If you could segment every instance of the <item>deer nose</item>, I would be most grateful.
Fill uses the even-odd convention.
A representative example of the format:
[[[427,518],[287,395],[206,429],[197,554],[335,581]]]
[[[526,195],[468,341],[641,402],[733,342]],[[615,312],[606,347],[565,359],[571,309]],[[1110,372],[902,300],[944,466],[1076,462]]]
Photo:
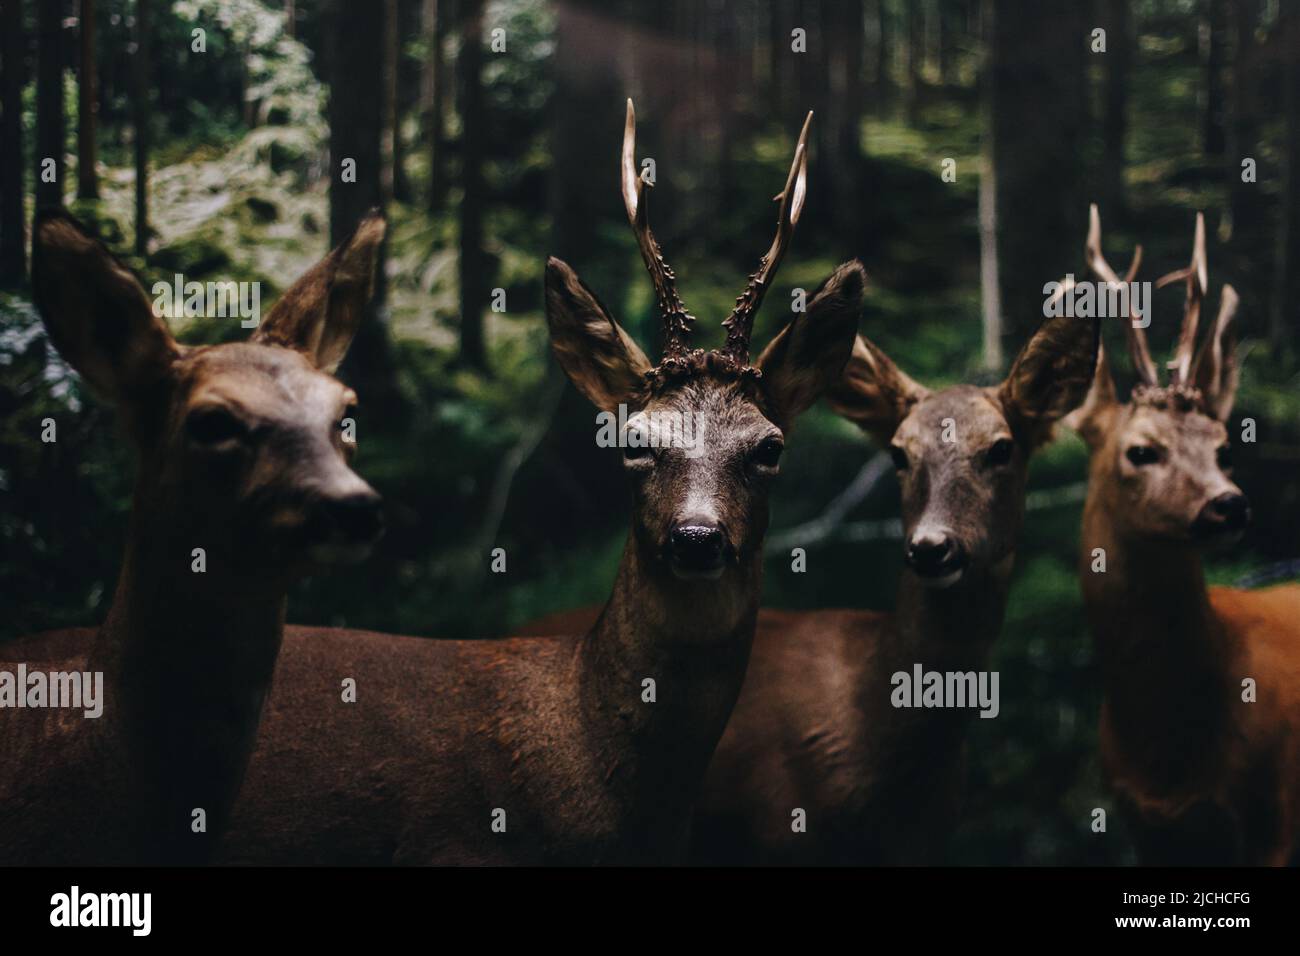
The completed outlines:
[[[673,528],[670,537],[670,556],[675,570],[690,575],[712,575],[722,571],[725,548],[725,537],[720,526],[713,522],[706,523],[697,521],[679,525]]]
[[[378,539],[384,530],[383,514],[381,510],[382,498],[371,489],[328,500],[324,506],[333,526],[343,539],[352,544],[368,544]]]
[[[1223,533],[1237,532],[1243,530],[1249,522],[1251,516],[1249,502],[1246,496],[1238,492],[1227,492],[1214,498],[1203,507],[1192,525],[1193,534],[1202,537]]]
[[[966,552],[961,543],[949,535],[940,533],[928,533],[911,538],[906,549],[906,562],[920,577],[935,580],[952,578],[943,583],[953,583],[964,569],[967,562]]]

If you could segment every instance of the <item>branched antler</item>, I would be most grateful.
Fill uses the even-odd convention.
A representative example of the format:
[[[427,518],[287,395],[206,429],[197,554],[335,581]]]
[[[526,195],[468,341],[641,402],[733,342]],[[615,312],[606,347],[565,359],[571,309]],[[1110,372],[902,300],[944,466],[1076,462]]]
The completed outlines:
[[[1187,291],[1182,324],[1174,358],[1168,364],[1171,374],[1171,385],[1186,385],[1190,378],[1197,328],[1202,302],[1208,287],[1205,229],[1203,213],[1198,212],[1196,220],[1192,258],[1188,266],[1163,276],[1156,281],[1156,288],[1162,288],[1176,281],[1185,281]]]
[[[1098,208],[1095,203],[1090,205],[1089,228],[1085,249],[1085,255],[1088,266],[1097,276],[1107,283],[1126,284],[1131,283],[1141,265],[1142,247],[1137,245],[1126,277],[1122,280],[1108,264],[1101,251],[1101,228]],[[1144,329],[1136,323],[1140,317],[1133,308],[1133,296],[1129,295],[1130,320],[1126,325],[1127,339],[1134,368],[1143,384],[1154,387],[1158,384],[1157,369],[1151,357]]]

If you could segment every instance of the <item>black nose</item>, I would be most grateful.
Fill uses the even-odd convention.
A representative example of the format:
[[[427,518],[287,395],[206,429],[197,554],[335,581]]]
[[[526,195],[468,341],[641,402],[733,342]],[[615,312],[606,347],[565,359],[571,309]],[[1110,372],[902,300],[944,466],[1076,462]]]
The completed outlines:
[[[906,550],[906,560],[915,572],[922,577],[942,577],[962,569],[966,563],[966,553],[960,542],[948,535],[928,534],[911,539]]]
[[[381,505],[382,500],[378,494],[371,490],[328,500],[324,506],[333,525],[344,539],[351,543],[363,544],[372,542],[380,536],[384,527]]]
[[[725,546],[724,534],[717,525],[687,524],[675,527],[671,533],[671,556],[674,563],[685,570],[700,571],[714,570],[722,564]]]
[[[1220,495],[1208,502],[1202,509],[1193,523],[1192,529],[1194,534],[1201,536],[1241,531],[1248,525],[1251,516],[1249,502],[1245,495],[1235,492],[1229,492]]]

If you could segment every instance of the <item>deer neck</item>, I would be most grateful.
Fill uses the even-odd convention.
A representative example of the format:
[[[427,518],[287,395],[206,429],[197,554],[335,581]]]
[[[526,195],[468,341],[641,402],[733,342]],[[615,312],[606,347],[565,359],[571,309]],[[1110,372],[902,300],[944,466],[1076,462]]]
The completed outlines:
[[[915,573],[905,570],[899,581],[895,604],[893,655],[897,662],[922,664],[927,669],[970,669],[982,666],[1001,628],[1015,553],[1010,553],[992,565],[970,568],[958,582],[946,588],[927,587]]]
[[[615,796],[633,816],[648,815],[670,827],[685,826],[708,764],[738,696],[748,661],[756,624],[761,578],[761,555],[753,555],[712,583],[676,580],[662,563],[643,552],[632,536],[626,545],[611,599],[583,643],[580,661],[580,702],[586,728]],[[654,680],[654,703],[647,702],[647,679]]]
[[[143,517],[138,493],[126,553],[113,603],[91,656],[90,669],[104,673],[105,694],[104,729],[110,737],[112,759],[123,761],[119,778],[140,815],[152,814],[151,828],[167,858],[203,859],[211,837],[219,833],[240,784],[253,743],[283,634],[286,585],[254,576],[209,550],[205,572],[193,571],[192,550],[200,540],[155,516]],[[193,810],[203,809],[207,833],[194,833]]]
[[[1143,767],[1143,772],[1171,787],[1188,782],[1225,729],[1230,648],[1229,637],[1212,614],[1199,555],[1185,544],[1156,541],[1122,533],[1113,520],[1114,505],[1092,491],[1085,506],[1080,570],[1084,600],[1105,680],[1105,715],[1118,756]],[[1097,548],[1105,549],[1105,572],[1092,571]],[[1194,709],[1186,705],[1190,699],[1198,702]]]

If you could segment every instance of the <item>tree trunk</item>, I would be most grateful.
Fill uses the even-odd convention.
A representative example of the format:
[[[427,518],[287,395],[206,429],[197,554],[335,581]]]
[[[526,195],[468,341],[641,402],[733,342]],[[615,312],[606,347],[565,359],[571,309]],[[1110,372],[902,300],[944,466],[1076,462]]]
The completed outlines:
[[[398,0],[385,0],[384,7],[385,30],[384,45],[384,144],[385,161],[384,165],[385,193],[387,198],[404,201],[409,198],[409,183],[403,171],[403,152],[401,138],[401,104],[399,74],[401,61],[400,20],[400,5]]]
[[[1300,8],[1284,6],[1279,28],[1282,45],[1283,90],[1285,123],[1283,155],[1285,170],[1279,213],[1274,266],[1274,284],[1269,322],[1270,342],[1278,349],[1289,347],[1295,351],[1300,324],[1294,318],[1300,305]]]
[[[96,167],[95,119],[98,107],[96,91],[95,30],[95,0],[80,0],[80,59],[78,115],[78,199],[98,199]]]
[[[1129,0],[1102,0],[1102,27],[1107,31],[1107,48],[1102,58],[1104,93],[1102,134],[1103,150],[1101,193],[1102,208],[1112,223],[1122,222],[1126,214],[1124,182],[1126,132],[1127,128],[1127,96],[1134,42],[1130,23]]]
[[[285,24],[284,28],[286,36],[292,38],[296,36],[296,21],[297,17],[295,0],[285,0]]]
[[[332,0],[326,25],[328,47],[330,176],[330,246],[336,246],[352,233],[360,219],[372,208],[384,209],[382,138],[384,130],[384,56],[385,18],[371,6],[346,0]],[[369,405],[392,410],[399,402],[393,379],[391,354],[385,320],[386,286],[386,242],[380,251],[372,300],[341,368],[341,374]]]
[[[147,202],[149,133],[148,127],[149,25],[149,0],[137,0],[135,14],[135,38],[136,48],[132,61],[132,97],[135,171],[135,254],[143,258],[147,256],[149,231]]]
[[[991,141],[992,122],[992,79],[990,69],[989,46],[993,16],[993,0],[982,0],[984,14],[981,18],[982,44],[980,76],[981,114],[981,165],[978,198],[978,213],[980,244],[980,274],[983,340],[982,363],[986,370],[996,372],[1001,370],[1003,362],[1002,339],[1002,315],[997,243],[997,181]]]
[[[1086,8],[1062,8],[1030,0],[993,0],[990,72],[990,101],[993,167],[997,170],[996,211],[1004,348],[1010,354],[1028,338],[1043,319],[1043,285],[1076,266],[1083,237],[1087,201],[1081,179],[1086,112],[1085,59],[1087,52]]]
[[[21,94],[24,82],[24,63],[25,45],[22,4],[19,0],[0,0],[0,25],[3,35],[0,54],[3,58],[3,76],[0,82],[0,107],[3,111],[0,121],[0,287],[14,289],[24,285],[26,269],[25,214],[23,200],[23,163]]]
[[[430,154],[430,170],[428,204],[429,212],[436,214],[445,207],[448,183],[444,126],[446,95],[448,85],[445,53],[448,25],[451,21],[450,0],[424,0],[423,26],[430,47],[424,73],[423,114],[426,144]]]
[[[1225,148],[1224,117],[1224,84],[1223,79],[1224,55],[1227,26],[1227,0],[1206,0],[1207,8],[1202,30],[1205,67],[1202,100],[1203,149],[1206,155],[1217,158],[1222,156]]]
[[[38,52],[36,117],[35,190],[37,208],[62,206],[65,166],[66,138],[63,81],[62,0],[44,0],[37,4]],[[47,164],[53,159],[52,168]]]
[[[483,244],[483,223],[485,199],[485,184],[483,176],[484,146],[484,101],[482,85],[483,44],[482,37],[483,0],[460,0],[460,21],[461,43],[457,62],[458,84],[462,133],[461,174],[463,196],[460,208],[460,251],[459,262],[461,333],[458,359],[461,364],[484,371],[488,370],[483,315],[490,287],[489,266]]]
[[[1237,223],[1251,222],[1251,215],[1256,207],[1257,183],[1245,183],[1242,179],[1242,161],[1247,158],[1259,160],[1255,89],[1257,52],[1254,31],[1258,22],[1259,0],[1230,0],[1230,25],[1234,51],[1232,67],[1232,81],[1229,93],[1230,112],[1226,125],[1227,147],[1225,154],[1225,170],[1228,182],[1227,220],[1220,229],[1221,240],[1230,241]]]

